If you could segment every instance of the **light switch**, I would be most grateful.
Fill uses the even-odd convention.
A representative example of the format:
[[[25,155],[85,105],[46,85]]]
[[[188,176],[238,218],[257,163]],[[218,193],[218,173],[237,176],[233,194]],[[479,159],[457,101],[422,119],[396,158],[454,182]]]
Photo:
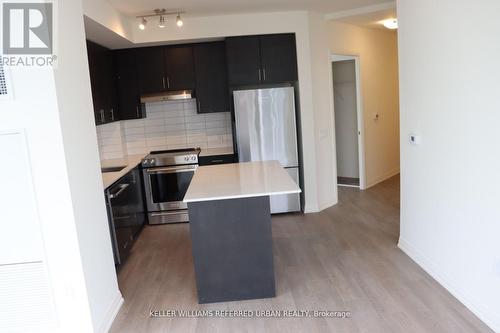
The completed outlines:
[[[410,134],[409,137],[409,141],[411,144],[418,145],[421,143],[421,139],[420,135],[414,134]]]

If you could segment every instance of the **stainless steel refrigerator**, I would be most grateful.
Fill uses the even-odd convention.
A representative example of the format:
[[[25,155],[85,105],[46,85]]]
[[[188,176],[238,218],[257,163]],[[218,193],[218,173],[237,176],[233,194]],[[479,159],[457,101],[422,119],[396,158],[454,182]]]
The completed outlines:
[[[297,134],[294,89],[291,87],[279,88],[234,91],[234,100],[236,128],[236,133],[238,152],[240,162],[272,160],[278,160],[299,186],[299,164],[297,144]],[[271,213],[297,212],[301,210],[299,194],[271,196]]]

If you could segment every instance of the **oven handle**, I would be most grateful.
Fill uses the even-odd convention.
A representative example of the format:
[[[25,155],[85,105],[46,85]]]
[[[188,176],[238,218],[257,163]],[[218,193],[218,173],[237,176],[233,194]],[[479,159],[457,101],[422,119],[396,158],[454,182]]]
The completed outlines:
[[[114,193],[110,193],[109,195],[109,199],[114,199],[118,197],[124,191],[129,187],[129,184],[122,184],[119,186],[119,190]]]
[[[197,166],[187,166],[183,167],[170,167],[162,168],[146,169],[147,174],[164,174],[173,173],[186,172],[190,172],[194,171],[197,167]]]

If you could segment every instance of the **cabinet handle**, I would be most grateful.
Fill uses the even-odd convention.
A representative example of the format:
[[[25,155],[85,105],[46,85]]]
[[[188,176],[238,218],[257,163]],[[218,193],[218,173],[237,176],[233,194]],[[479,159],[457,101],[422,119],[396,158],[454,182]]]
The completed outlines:
[[[260,68],[258,69],[259,81],[261,81],[262,80],[261,75],[261,69]]]
[[[115,109],[111,108],[110,113],[111,113],[111,117],[112,121],[116,120],[114,118],[114,110]]]
[[[171,89],[170,88],[170,80],[168,76],[167,78],[167,88]]]
[[[198,112],[201,112],[201,105],[200,100],[197,101],[198,107]]]
[[[165,77],[162,77],[162,85],[164,89],[166,88],[165,83]]]
[[[139,106],[136,106],[136,111],[137,117],[139,120],[140,116],[139,111]]]
[[[263,80],[266,81],[266,70],[264,67],[263,72]]]
[[[101,122],[103,123],[105,122],[104,111],[103,109],[100,109]]]

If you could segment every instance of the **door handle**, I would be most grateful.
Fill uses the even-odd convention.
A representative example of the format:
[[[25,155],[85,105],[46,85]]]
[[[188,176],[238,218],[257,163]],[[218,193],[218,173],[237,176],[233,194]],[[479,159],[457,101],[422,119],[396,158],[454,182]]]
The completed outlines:
[[[259,81],[262,81],[261,73],[261,69],[260,68],[258,69]]]
[[[162,84],[164,90],[166,88],[165,81],[165,77],[162,77]]]
[[[124,192],[129,186],[129,184],[122,184],[121,183],[120,188],[117,192],[113,193],[110,193],[109,196],[110,199],[114,199],[120,196],[122,192]]]
[[[139,106],[136,106],[136,110],[137,118],[139,119],[140,118],[139,111]]]
[[[101,122],[103,123],[105,122],[104,109],[100,109]]]
[[[167,88],[170,89],[170,80],[168,76],[167,77]]]
[[[263,72],[263,80],[266,81],[266,70],[264,67]]]
[[[111,113],[111,117],[112,121],[116,120],[114,118],[114,110],[115,109],[111,108],[110,113]]]

